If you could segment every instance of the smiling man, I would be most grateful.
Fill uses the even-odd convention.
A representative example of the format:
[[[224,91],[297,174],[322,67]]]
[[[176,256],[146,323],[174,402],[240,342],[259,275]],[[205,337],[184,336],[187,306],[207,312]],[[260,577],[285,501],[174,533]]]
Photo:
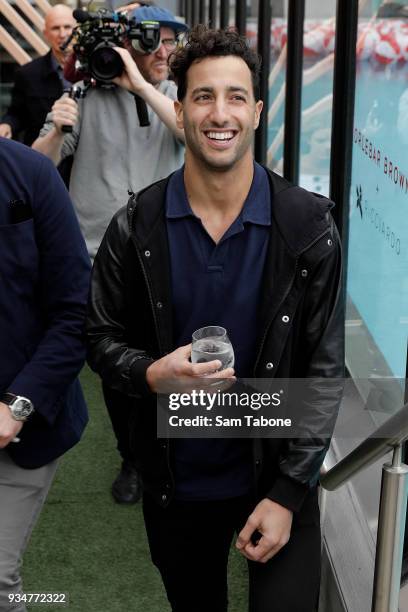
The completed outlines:
[[[156,439],[156,394],[177,381],[196,385],[196,377],[210,375],[234,380],[232,368],[211,374],[222,362],[190,363],[191,337],[194,330],[211,324],[226,327],[235,351],[235,374],[241,377],[341,377],[343,373],[343,306],[340,298],[341,258],[339,239],[330,214],[331,202],[292,185],[253,161],[252,144],[263,106],[257,95],[259,59],[234,31],[214,31],[198,25],[190,34],[185,47],[178,49],[170,65],[178,86],[177,125],[185,131],[186,147],[185,166],[166,179],[146,188],[113,218],[95,260],[87,327],[90,364],[107,384],[133,399],[135,441],[144,481],[144,517],[153,562],[159,568],[173,612],[227,612],[227,561],[234,534],[238,533],[237,548],[249,561],[249,612],[314,612],[317,603],[320,567],[320,534],[316,484],[329,440],[267,439]],[[321,431],[337,412],[339,398],[326,395],[312,414]]]

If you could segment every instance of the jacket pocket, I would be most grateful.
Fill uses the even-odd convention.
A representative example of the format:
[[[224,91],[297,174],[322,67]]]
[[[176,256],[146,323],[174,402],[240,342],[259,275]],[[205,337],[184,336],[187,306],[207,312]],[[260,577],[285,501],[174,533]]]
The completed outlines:
[[[36,281],[38,273],[38,252],[35,239],[34,224],[33,218],[20,223],[7,225],[0,225],[0,275],[2,279],[2,285],[14,294],[19,295],[26,292],[32,285]]]

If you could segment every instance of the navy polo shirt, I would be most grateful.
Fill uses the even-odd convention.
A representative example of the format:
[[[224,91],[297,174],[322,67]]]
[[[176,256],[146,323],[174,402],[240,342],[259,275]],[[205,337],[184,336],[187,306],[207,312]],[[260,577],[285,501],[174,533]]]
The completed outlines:
[[[174,348],[188,344],[195,329],[210,325],[220,325],[226,328],[234,349],[236,375],[242,377],[252,377],[256,354],[257,318],[262,277],[269,239],[271,219],[271,199],[269,181],[265,170],[258,164],[254,162],[254,174],[251,187],[241,212],[217,244],[207,233],[199,218],[195,216],[189,204],[184,184],[184,167],[174,173],[169,181],[166,196],[166,217],[170,254],[172,287],[174,334]],[[174,441],[173,466],[176,483],[176,495],[178,499],[199,500],[220,499],[243,495],[252,489],[251,441],[238,439],[195,439]]]

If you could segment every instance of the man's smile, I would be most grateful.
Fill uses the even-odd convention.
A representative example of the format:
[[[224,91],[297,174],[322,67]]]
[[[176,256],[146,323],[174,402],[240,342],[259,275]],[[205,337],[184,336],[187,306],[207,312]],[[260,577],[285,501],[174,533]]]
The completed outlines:
[[[238,134],[238,130],[232,129],[216,130],[213,129],[209,130],[203,130],[206,140],[210,142],[213,147],[220,148],[227,148],[235,138]]]

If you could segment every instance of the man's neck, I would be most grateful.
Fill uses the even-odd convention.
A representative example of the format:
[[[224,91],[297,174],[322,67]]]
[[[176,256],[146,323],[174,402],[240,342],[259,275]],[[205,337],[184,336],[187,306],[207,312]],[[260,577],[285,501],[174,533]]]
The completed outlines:
[[[184,174],[184,179],[188,200],[195,215],[200,218],[204,227],[216,244],[238,216],[242,209],[252,184],[254,170],[252,153],[250,152],[232,168],[223,172],[211,169],[199,162],[187,150]]]
[[[224,171],[217,171],[209,168],[200,162],[186,151],[184,178],[186,190],[190,205],[195,214],[201,217],[200,212],[204,211],[225,216],[238,216],[243,206],[250,189],[253,178],[253,158],[251,152],[235,164],[234,168]]]

